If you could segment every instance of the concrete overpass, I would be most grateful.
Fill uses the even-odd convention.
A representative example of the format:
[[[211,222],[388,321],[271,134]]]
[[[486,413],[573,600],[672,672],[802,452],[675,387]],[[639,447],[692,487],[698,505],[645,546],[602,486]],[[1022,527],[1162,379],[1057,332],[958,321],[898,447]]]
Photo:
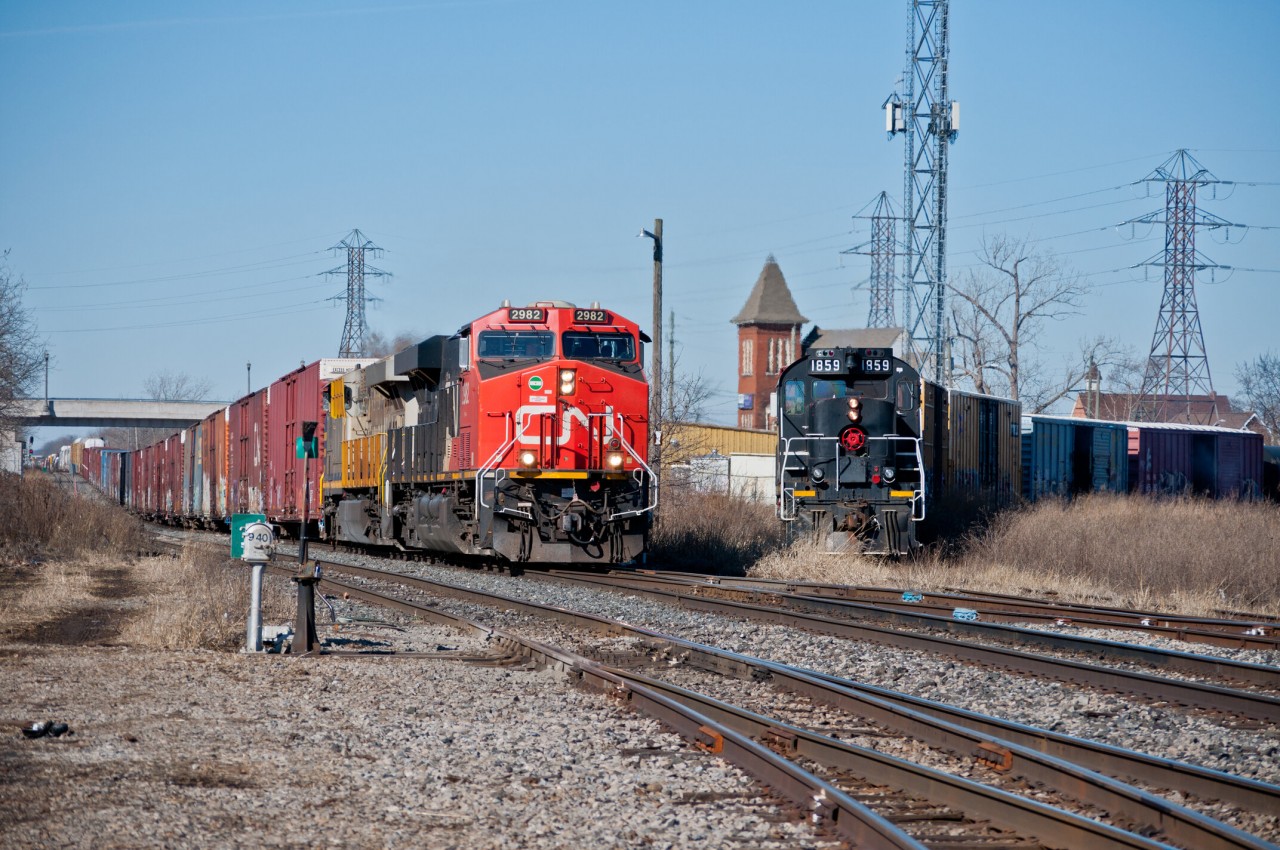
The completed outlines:
[[[51,398],[22,401],[23,409],[15,418],[21,425],[29,427],[42,426],[184,428],[227,406],[229,402],[215,401],[179,401]]]

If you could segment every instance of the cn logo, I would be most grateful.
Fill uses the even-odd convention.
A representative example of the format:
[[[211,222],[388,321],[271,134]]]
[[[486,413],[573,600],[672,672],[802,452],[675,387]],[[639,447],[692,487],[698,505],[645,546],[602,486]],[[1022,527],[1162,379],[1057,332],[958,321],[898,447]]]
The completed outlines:
[[[523,445],[539,445],[538,423],[538,417],[556,412],[556,405],[529,404],[518,408],[515,415],[516,425],[516,441]],[[562,446],[570,442],[575,423],[585,428],[590,424],[587,414],[572,405],[562,407],[556,444]],[[603,417],[602,421],[606,431],[606,436],[611,436],[614,431],[611,417]]]

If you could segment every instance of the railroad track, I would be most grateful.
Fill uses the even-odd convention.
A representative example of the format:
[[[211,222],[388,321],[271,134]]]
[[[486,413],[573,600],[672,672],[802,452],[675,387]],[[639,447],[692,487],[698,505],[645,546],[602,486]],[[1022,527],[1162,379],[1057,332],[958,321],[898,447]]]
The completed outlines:
[[[1204,816],[1186,810],[1062,757],[997,736],[988,731],[933,717],[911,706],[909,697],[876,695],[851,683],[755,658],[738,655],[597,616],[486,593],[414,577],[344,564],[325,564],[325,570],[345,572],[380,582],[390,581],[431,595],[444,595],[609,634],[623,634],[643,642],[651,651],[665,653],[666,662],[751,680],[768,679],[775,687],[874,721],[897,734],[905,734],[1031,782],[1045,785],[1148,829],[1159,829],[1174,842],[1189,847],[1265,847],[1269,844]],[[1212,799],[1235,799],[1242,805],[1261,805],[1264,812],[1280,805],[1280,788],[1125,751],[1059,737],[1040,745],[1049,750],[1075,746],[1069,757],[1087,759],[1120,773],[1137,774],[1165,788],[1191,789]],[[790,725],[768,718],[768,727],[780,731],[782,741],[805,742],[804,748],[848,747],[844,742],[815,744],[810,731],[800,735]],[[929,804],[975,812],[970,803],[933,799]],[[762,721],[734,717],[755,736]],[[702,701],[702,712],[720,715],[728,710]],[[953,710],[953,718],[975,721],[968,713]],[[1004,722],[994,718],[980,718],[996,729]],[[1038,731],[1022,728],[1025,739],[1033,739]],[[1067,846],[1102,846],[1077,840]],[[934,778],[918,780],[925,788],[938,781]],[[1016,732],[1016,724],[1004,724],[1003,732]],[[346,584],[340,592],[354,593]],[[898,786],[913,787],[901,779]]]
[[[1001,623],[1032,623],[1051,626],[1070,626],[1131,630],[1188,642],[1232,648],[1271,650],[1280,649],[1280,621],[1271,616],[1239,614],[1232,618],[1190,616],[1026,598],[1000,594],[957,591],[947,593],[771,579],[724,577],[663,571],[639,570],[660,579],[691,585],[786,594],[803,597],[833,598],[892,610],[922,612],[944,617],[954,617],[957,610],[974,612],[982,621]]]
[[[683,592],[688,588],[633,574],[594,575],[557,572],[548,574],[530,573],[530,577],[621,590],[659,600],[692,610],[789,626],[876,644],[941,654],[961,661],[1168,702],[1236,715],[1263,723],[1280,723],[1280,698],[1270,694],[1164,677],[1007,648],[969,643],[929,633],[902,631],[847,618],[850,613],[869,613],[856,603],[772,594],[756,597],[753,603],[723,598],[722,592],[712,594]],[[1180,670],[1195,676],[1246,683],[1270,690],[1280,689],[1280,668],[1044,632],[950,620],[929,615],[871,611],[875,618],[971,634],[997,629],[1000,635],[1017,639],[1040,650],[1055,648],[1140,661],[1154,666]]]
[[[752,772],[775,792],[781,792],[814,822],[824,824],[858,846],[917,848],[1040,847],[1165,847],[1159,841],[969,780],[893,758],[784,723],[620,667],[613,667],[564,649],[556,649],[506,632],[504,638],[535,647],[541,663],[556,666],[589,686],[604,689],[667,722],[703,750],[726,757]],[[321,580],[322,589],[442,622],[450,615],[435,607],[328,578]],[[1202,817],[1209,830],[1198,847],[1268,847],[1266,843]],[[626,626],[581,614],[590,621],[592,630],[610,632]],[[571,621],[564,609],[544,609],[541,614],[562,623]],[[380,579],[421,587],[408,577],[383,573]],[[517,600],[490,598],[503,608],[528,606]],[[798,764],[797,759],[811,762],[823,771],[822,777]],[[767,760],[765,752],[781,760]]]

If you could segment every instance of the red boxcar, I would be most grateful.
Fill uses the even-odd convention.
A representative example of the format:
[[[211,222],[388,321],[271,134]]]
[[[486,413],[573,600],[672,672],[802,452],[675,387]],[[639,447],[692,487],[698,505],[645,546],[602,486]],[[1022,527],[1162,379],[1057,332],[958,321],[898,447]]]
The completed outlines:
[[[224,408],[212,414],[201,422],[199,477],[199,514],[207,527],[215,527],[228,520],[230,513],[227,509],[227,425],[229,410]]]
[[[319,458],[308,461],[297,458],[296,442],[302,435],[302,422],[317,422],[316,436],[322,457],[324,449],[322,392],[333,379],[358,367],[371,363],[372,359],[346,358],[326,358],[301,367],[272,383],[268,389],[267,434],[264,509],[269,521],[289,527],[290,534],[296,534],[303,516],[304,491],[309,478],[309,497],[306,515],[313,524],[321,517],[322,496],[320,483],[321,465]]]
[[[264,513],[264,483],[267,464],[265,440],[266,436],[267,390],[262,389],[230,405],[228,423],[228,494],[227,507],[231,513]]]

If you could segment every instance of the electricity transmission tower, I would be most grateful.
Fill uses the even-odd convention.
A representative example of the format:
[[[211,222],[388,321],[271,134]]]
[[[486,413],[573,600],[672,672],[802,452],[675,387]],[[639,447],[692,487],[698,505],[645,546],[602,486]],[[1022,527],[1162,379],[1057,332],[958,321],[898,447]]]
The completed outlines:
[[[894,304],[896,279],[895,268],[896,253],[895,222],[899,219],[894,213],[887,192],[882,191],[873,202],[874,208],[869,216],[855,215],[854,219],[867,218],[871,221],[872,237],[869,241],[841,252],[843,254],[860,254],[871,256],[870,303],[867,324],[868,328],[887,328],[896,326],[895,308]]]
[[[1188,422],[1215,423],[1218,412],[1194,289],[1196,271],[1221,268],[1196,251],[1196,228],[1217,229],[1236,225],[1197,208],[1196,195],[1199,186],[1222,183],[1185,150],[1179,150],[1144,180],[1165,185],[1166,207],[1125,223],[1165,224],[1165,249],[1140,265],[1164,266],[1164,290],[1143,381],[1139,409],[1145,418],[1171,420],[1176,409],[1185,408],[1178,416]],[[1194,410],[1193,401],[1202,402]]]
[[[944,381],[946,270],[947,146],[955,140],[959,129],[959,106],[948,98],[948,0],[909,0],[910,7],[903,95],[896,92],[885,101],[886,129],[890,137],[902,132],[905,137],[903,216],[908,230],[903,241],[905,258],[904,291],[904,320],[914,357],[922,370],[938,381]]]
[[[346,302],[347,310],[339,351],[339,357],[365,357],[368,332],[366,317],[366,304],[380,300],[366,295],[365,276],[390,276],[390,273],[367,265],[365,261],[365,253],[372,253],[376,258],[383,250],[370,241],[356,228],[350,234],[337,245],[329,249],[336,252],[345,249],[347,257],[346,267],[347,287],[345,294],[334,295],[330,300],[341,300]],[[340,266],[323,273],[327,275],[341,274],[345,268]]]

